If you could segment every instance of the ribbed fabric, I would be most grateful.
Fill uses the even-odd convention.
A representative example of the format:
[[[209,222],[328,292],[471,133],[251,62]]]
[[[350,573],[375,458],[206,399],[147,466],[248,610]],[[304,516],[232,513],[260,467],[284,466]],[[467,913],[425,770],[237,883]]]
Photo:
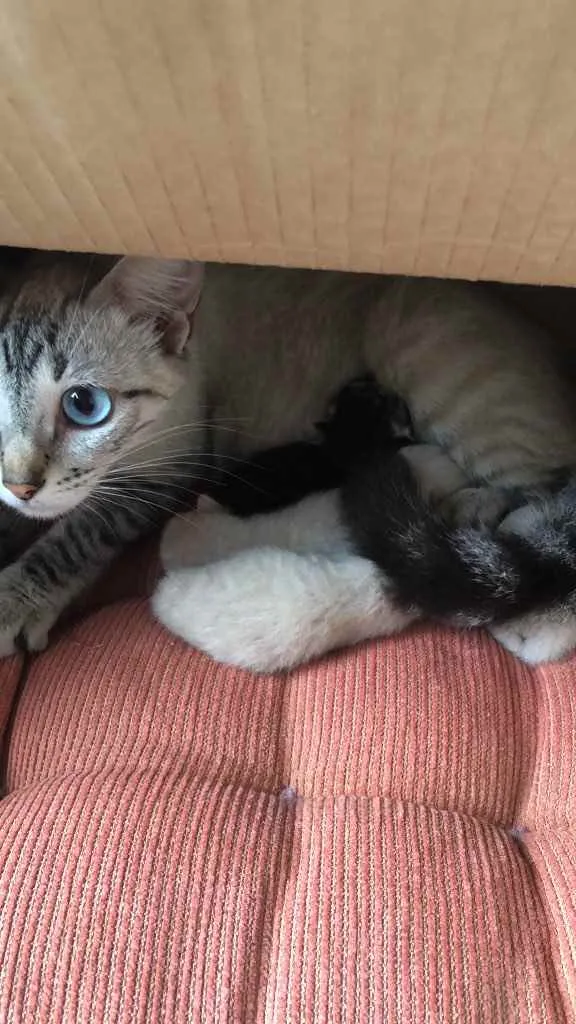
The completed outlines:
[[[12,724],[6,761],[8,793],[0,803],[0,1024],[301,1024],[570,1024],[576,1013],[576,663],[531,671],[511,659],[486,637],[428,630],[348,651],[284,676],[259,677],[217,665],[174,639],[153,622],[144,602],[132,601],[103,609],[70,629],[33,665]],[[1,665],[0,715],[6,715],[19,670],[16,659]]]

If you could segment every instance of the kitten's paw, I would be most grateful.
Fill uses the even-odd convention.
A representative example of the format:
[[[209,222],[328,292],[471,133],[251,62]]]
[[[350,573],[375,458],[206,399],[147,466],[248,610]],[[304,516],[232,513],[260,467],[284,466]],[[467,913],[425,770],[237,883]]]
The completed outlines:
[[[160,546],[160,557],[165,570],[173,570],[202,566],[226,557],[243,547],[246,534],[245,521],[230,515],[211,499],[206,499],[207,504],[186,516],[173,518],[165,529]]]
[[[492,527],[497,525],[511,509],[514,495],[511,489],[499,487],[481,486],[470,486],[461,489],[444,500],[440,505],[439,512],[447,519],[456,526],[485,526]]]

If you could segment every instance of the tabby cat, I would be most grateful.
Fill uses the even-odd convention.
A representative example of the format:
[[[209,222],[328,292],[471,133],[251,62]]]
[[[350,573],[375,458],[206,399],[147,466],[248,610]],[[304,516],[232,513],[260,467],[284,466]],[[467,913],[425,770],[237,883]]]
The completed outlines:
[[[9,527],[2,537],[3,570],[0,575],[0,654],[10,653],[19,639],[37,648],[60,613],[126,544],[151,529],[184,503],[210,469],[214,449],[222,477],[241,474],[245,457],[270,447],[312,437],[331,397],[348,381],[370,369],[383,386],[397,390],[409,403],[420,445],[412,449],[433,499],[444,497],[443,513],[458,522],[479,518],[490,522],[508,508],[519,488],[548,488],[555,469],[574,462],[576,427],[569,396],[555,367],[551,341],[479,289],[464,285],[330,273],[209,266],[204,279],[200,263],[125,258],[112,266],[94,258],[34,255],[3,275],[0,304],[0,432],[2,440],[0,495]],[[238,561],[170,573],[157,594],[155,606],[164,622],[216,655],[261,669],[289,664],[343,642],[400,627],[407,613],[391,599],[382,611],[380,574],[374,591],[365,582],[375,566],[352,551],[337,495],[328,491],[273,514],[243,521],[251,539],[272,545],[267,551],[240,553]],[[165,541],[166,557],[180,566],[202,563],[236,548],[237,520],[213,512],[175,518]],[[246,641],[246,619],[256,637],[266,634],[267,650]],[[318,626],[313,643],[292,640],[313,631]],[[350,613],[350,594],[363,598]],[[300,602],[299,583],[311,586]]]

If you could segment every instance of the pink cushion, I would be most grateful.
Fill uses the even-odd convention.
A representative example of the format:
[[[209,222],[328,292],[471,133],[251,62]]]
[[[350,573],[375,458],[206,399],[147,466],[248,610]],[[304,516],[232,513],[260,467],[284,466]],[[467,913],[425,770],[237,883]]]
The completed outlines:
[[[11,729],[7,763],[8,793],[0,804],[0,1021],[104,1024],[219,1022],[374,1024],[568,1022],[576,1010],[576,662],[529,672],[484,636],[424,631],[334,656],[284,677],[256,677],[215,664],[172,638],[153,622],[143,601],[131,601],[105,608],[73,627],[32,668]],[[6,716],[18,669],[17,659],[3,664],[0,712]]]

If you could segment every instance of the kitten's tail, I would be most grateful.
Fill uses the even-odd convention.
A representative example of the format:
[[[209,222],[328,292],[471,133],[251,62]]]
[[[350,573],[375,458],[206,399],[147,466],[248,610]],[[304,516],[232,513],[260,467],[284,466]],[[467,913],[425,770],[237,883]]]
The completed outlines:
[[[576,508],[575,495],[569,502],[565,493],[512,513],[497,530],[480,527],[452,527],[433,510],[421,494],[417,481],[408,463],[400,454],[389,460],[374,459],[357,468],[342,489],[341,496],[344,518],[357,551],[374,562],[392,583],[401,604],[435,620],[462,626],[474,626],[502,623],[514,617],[559,603],[576,591],[576,516],[569,508]]]

